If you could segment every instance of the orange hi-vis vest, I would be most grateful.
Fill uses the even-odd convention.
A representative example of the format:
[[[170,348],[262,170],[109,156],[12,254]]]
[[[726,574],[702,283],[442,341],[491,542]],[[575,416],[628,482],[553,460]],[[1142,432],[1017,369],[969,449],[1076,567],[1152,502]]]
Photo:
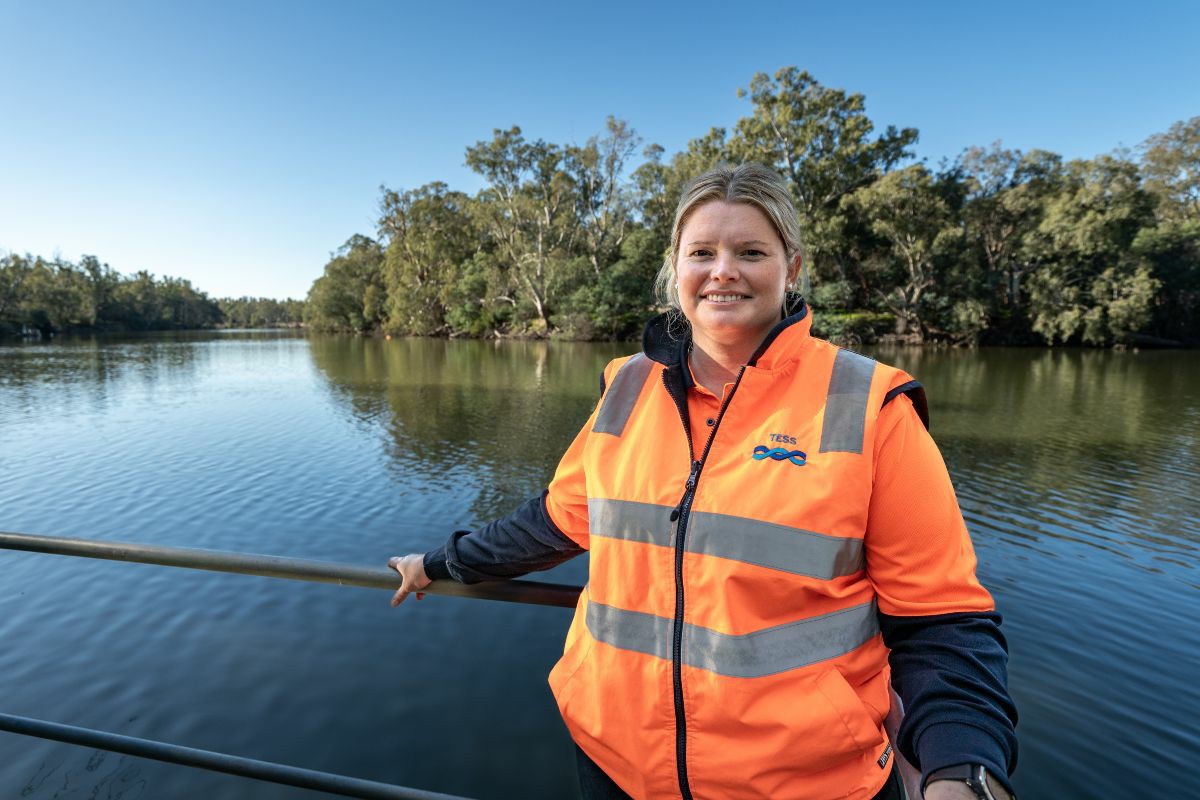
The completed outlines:
[[[549,677],[570,734],[590,758],[634,798],[871,798],[889,777],[891,748],[882,724],[890,708],[888,654],[876,620],[881,596],[866,569],[876,421],[886,400],[919,386],[905,373],[809,336],[811,317],[805,308],[779,325],[728,393],[707,442],[690,442],[680,355],[662,364],[643,353],[609,363],[601,401],[560,465],[546,499],[547,511],[564,532],[590,550],[589,581],[578,603],[562,657]],[[967,541],[959,596],[941,597],[934,613],[991,607],[989,595],[974,579],[974,557]],[[906,579],[940,585],[944,575],[922,575],[916,563]]]

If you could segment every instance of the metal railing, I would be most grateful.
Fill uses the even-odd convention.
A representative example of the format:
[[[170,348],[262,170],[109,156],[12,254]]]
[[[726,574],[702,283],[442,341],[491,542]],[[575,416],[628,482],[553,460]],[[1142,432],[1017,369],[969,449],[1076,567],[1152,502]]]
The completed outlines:
[[[386,567],[365,567],[295,558],[202,549],[0,532],[0,549],[75,556],[326,583],[395,590],[399,586],[397,573]],[[567,585],[518,580],[500,582],[466,585],[451,581],[435,581],[422,591],[430,594],[574,608],[582,588]]]
[[[465,798],[154,741],[0,713],[0,731],[53,740],[246,777],[258,780],[322,791],[343,796],[394,800],[461,800]],[[368,567],[266,555],[132,543],[0,532],[0,549],[55,554],[373,588],[395,591],[400,577],[387,567]],[[467,585],[451,581],[435,581],[422,591],[431,594],[573,608],[582,589],[577,586],[517,580],[501,582]]]
[[[4,731],[189,766],[280,784],[321,791],[351,797],[390,800],[468,800],[467,798],[328,773],[133,737],[0,713],[0,731]]]

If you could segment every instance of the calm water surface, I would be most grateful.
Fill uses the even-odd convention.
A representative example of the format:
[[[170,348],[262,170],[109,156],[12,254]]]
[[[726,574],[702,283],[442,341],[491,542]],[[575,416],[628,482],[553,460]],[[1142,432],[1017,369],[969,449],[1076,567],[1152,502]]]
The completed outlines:
[[[368,565],[440,544],[451,531],[496,517],[541,489],[595,401],[601,367],[630,345],[397,341],[234,333],[0,345],[0,530],[256,552]],[[566,610],[436,597],[392,611],[384,591],[0,551],[0,711],[479,798],[570,798],[576,794],[571,747],[545,683],[570,621]],[[1194,617],[1200,594],[1200,354],[1013,350],[966,352],[889,350],[872,353],[917,375],[930,395],[934,434],[945,455],[979,554],[981,578],[997,598],[1012,652],[1010,684],[1021,711],[1018,789],[1025,798],[1176,797],[1200,750],[1200,629]],[[324,795],[0,733],[0,799],[313,798]],[[545,574],[548,580],[582,584],[587,568],[581,560]]]

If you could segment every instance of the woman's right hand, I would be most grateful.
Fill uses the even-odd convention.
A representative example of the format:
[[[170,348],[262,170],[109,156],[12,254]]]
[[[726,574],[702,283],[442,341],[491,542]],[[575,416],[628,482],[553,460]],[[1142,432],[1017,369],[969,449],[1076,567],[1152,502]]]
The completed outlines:
[[[417,592],[417,600],[423,599],[424,595],[420,590],[425,588],[432,582],[425,572],[423,564],[424,558],[423,554],[410,554],[403,556],[394,556],[388,559],[388,567],[395,570],[402,578],[401,586],[394,595],[390,603],[393,608],[403,602],[410,593]]]

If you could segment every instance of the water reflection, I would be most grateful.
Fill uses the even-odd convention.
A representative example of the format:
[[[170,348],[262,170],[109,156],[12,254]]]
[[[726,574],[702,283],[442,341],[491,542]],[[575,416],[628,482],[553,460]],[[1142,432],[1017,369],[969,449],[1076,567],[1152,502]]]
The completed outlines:
[[[560,456],[595,403],[602,365],[631,345],[358,339],[274,333],[148,336],[0,346],[0,528],[280,554],[362,564],[443,542],[450,530],[496,517],[546,485]],[[0,710],[476,797],[562,798],[575,792],[570,747],[545,686],[545,674],[561,650],[569,615],[559,610],[438,598],[393,613],[385,593],[1,551],[0,672],[21,689]],[[911,371],[929,388],[935,436],[945,455],[980,558],[980,577],[997,598],[1012,651],[1011,684],[1022,714],[1018,792],[1030,797],[1085,797],[1104,785],[1115,796],[1170,796],[1194,759],[1200,687],[1194,679],[1200,632],[1193,619],[1199,588],[1200,354],[1014,350],[952,351],[893,349],[876,355]],[[305,793],[150,762],[128,763],[67,746],[0,735],[0,797],[105,796],[291,798]],[[576,583],[585,578],[581,559],[565,565],[553,580]],[[538,763],[536,782],[512,764]]]
[[[1189,490],[1200,471],[1200,358],[1194,353],[1126,353],[1000,349],[975,352],[890,349],[877,354],[919,376],[930,396],[933,430],[955,478],[963,507],[970,506],[983,530],[993,530],[1017,543],[1038,541],[1043,537],[1081,542],[1153,568],[1153,558],[1168,557],[1190,570],[1200,541],[1200,500]]]
[[[503,513],[547,484],[561,455],[593,408],[599,394],[599,378],[605,364],[629,346],[536,342],[473,342],[430,340],[394,340],[322,337],[311,340],[313,361],[346,412],[361,424],[378,429],[387,439],[390,468],[405,481],[417,480],[431,487],[448,490],[468,484],[474,491],[470,509],[476,519],[485,520]]]

